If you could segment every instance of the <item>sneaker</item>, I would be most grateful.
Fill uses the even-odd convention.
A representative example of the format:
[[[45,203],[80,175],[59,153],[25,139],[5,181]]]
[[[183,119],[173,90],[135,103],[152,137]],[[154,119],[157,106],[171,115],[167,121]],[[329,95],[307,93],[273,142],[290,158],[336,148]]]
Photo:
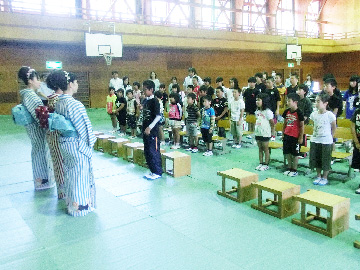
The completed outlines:
[[[313,182],[314,185],[318,185],[318,183],[323,179],[321,177],[317,177]]]
[[[239,145],[238,143],[235,148],[238,149],[242,148],[241,147],[240,143]]]
[[[324,186],[328,184],[328,180],[324,178],[322,178],[318,183],[319,186]]]
[[[192,151],[193,149],[194,148],[190,147],[186,149],[184,150],[186,151]]]
[[[238,145],[234,144],[230,147],[235,148],[236,148],[236,146]]]
[[[360,185],[359,188],[356,190],[355,191],[356,194],[360,194]]]
[[[171,149],[180,149],[180,146],[178,145],[175,145],[171,146]]]
[[[153,173],[150,172],[150,173],[144,176],[145,177],[143,178],[150,179],[153,177]]]
[[[293,171],[289,173],[288,176],[293,177],[294,177],[298,176],[298,172],[297,171]]]
[[[213,154],[213,152],[211,151],[205,151],[207,152],[203,153],[203,156],[212,156]]]
[[[290,175],[288,174],[292,172],[290,170],[286,170],[283,174],[287,176]]]
[[[158,179],[162,177],[161,175],[156,175],[158,174],[153,173],[151,177],[147,179],[151,180],[155,180]]]
[[[263,165],[259,170],[260,171],[265,171],[270,169],[271,168],[267,165]]]
[[[252,136],[249,135],[245,137],[248,139],[252,139]]]
[[[275,136],[272,136],[271,139],[271,141],[275,141]]]
[[[197,153],[199,151],[197,147],[195,147],[192,149],[192,153]]]
[[[256,170],[260,170],[263,165],[264,164],[260,164],[254,169]]]

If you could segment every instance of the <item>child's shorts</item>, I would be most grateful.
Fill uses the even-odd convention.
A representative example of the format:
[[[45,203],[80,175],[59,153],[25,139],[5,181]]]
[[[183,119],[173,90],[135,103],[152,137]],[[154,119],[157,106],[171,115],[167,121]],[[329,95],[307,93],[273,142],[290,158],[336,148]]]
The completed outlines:
[[[186,131],[188,136],[192,136],[193,137],[197,136],[198,132],[197,128],[197,124],[196,122],[194,123],[186,123]]]
[[[271,137],[256,136],[255,137],[256,142],[257,141],[266,142],[270,141],[270,139]]]
[[[237,125],[238,121],[231,121],[230,127],[231,135],[232,133],[233,137],[240,138],[242,135],[242,125]]]
[[[183,127],[181,125],[181,121],[177,120],[169,120],[169,126],[172,128],[179,128]]]
[[[210,129],[201,128],[202,138],[205,143],[211,143],[212,141],[212,132],[210,135],[209,130]]]
[[[126,125],[126,114],[119,114],[118,116],[117,114],[117,119],[119,123],[119,125],[124,126]]]
[[[134,115],[130,115],[128,114],[126,118],[127,124],[130,129],[136,129],[137,125],[136,120],[136,116]]]
[[[332,151],[333,145],[331,144],[324,144],[311,142],[310,147],[310,164],[309,164],[311,169],[318,168],[320,168],[325,171],[329,171],[331,168]]]
[[[356,169],[360,169],[360,153],[359,149],[356,148],[355,143],[354,145],[353,154],[351,168]]]
[[[289,154],[293,156],[299,156],[300,148],[300,146],[298,142],[298,138],[297,138],[284,134],[283,145],[283,153],[284,155]]]

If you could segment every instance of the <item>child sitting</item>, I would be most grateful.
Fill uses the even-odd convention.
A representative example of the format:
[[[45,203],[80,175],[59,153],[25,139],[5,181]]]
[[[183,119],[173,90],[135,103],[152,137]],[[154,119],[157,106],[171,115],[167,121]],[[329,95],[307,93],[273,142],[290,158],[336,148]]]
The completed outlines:
[[[127,107],[126,105],[127,111],[127,115],[126,119],[128,127],[131,129],[131,134],[130,138],[132,139],[136,138],[137,120],[136,118],[139,113],[138,112],[138,105],[133,95],[133,90],[127,90],[126,93],[127,99],[128,97],[127,103]]]
[[[265,171],[269,169],[270,154],[268,145],[271,137],[271,132],[274,125],[274,115],[270,108],[270,100],[269,96],[265,93],[261,93],[257,95],[256,101],[257,109],[255,112],[256,119],[255,130],[255,137],[259,150],[259,165],[254,169],[261,171]],[[265,162],[262,160],[265,154]]]
[[[106,99],[107,104],[106,105],[107,109],[107,113],[108,113],[111,119],[113,128],[112,133],[116,132],[117,128],[116,108],[116,105],[115,105],[117,97],[115,94],[115,88],[113,87],[109,87],[109,94]]]
[[[241,148],[242,132],[242,125],[245,106],[245,105],[244,101],[240,98],[241,90],[242,89],[234,89],[233,92],[233,98],[231,102],[229,104],[229,108],[231,117],[231,121],[230,128],[232,135],[233,135],[234,143],[232,147],[237,149]]]
[[[207,148],[207,151],[202,155],[207,156],[212,156],[213,154],[212,149],[213,145],[212,141],[212,137],[215,124],[215,112],[213,108],[211,106],[211,97],[205,95],[203,103],[204,107],[201,110],[201,131],[203,140],[206,144]]]
[[[284,173],[284,175],[294,177],[298,175],[297,169],[298,163],[298,158],[301,145],[303,141],[304,127],[304,117],[302,111],[298,107],[298,103],[300,99],[299,95],[293,93],[287,94],[287,103],[288,109],[285,110],[282,116],[284,118],[283,133],[283,153],[287,160],[288,169]]]
[[[351,121],[351,129],[353,140],[354,147],[353,151],[353,155],[351,167],[354,169],[360,169],[360,120],[360,108],[356,109],[352,116]],[[359,188],[355,190],[355,194],[360,194],[360,186],[359,184]]]
[[[331,160],[333,139],[333,135],[335,131],[336,127],[336,119],[335,115],[331,112],[327,110],[328,102],[329,104],[330,96],[326,92],[322,91],[316,98],[316,105],[317,111],[315,111],[310,115],[310,119],[314,121],[314,128],[313,135],[311,139],[310,152],[310,168],[312,169],[316,168],[317,174],[317,178],[313,182],[314,185],[318,185],[322,186],[328,184],[327,176],[331,168]],[[323,171],[323,174],[320,172]]]
[[[126,133],[126,100],[124,97],[124,90],[122,89],[118,89],[116,92],[117,97],[116,102],[116,113],[117,119],[119,123],[120,128],[119,132],[121,136],[125,135]]]
[[[169,124],[172,129],[174,143],[171,149],[179,149],[180,147],[180,134],[179,134],[181,127],[182,111],[182,107],[180,104],[180,97],[177,93],[173,92],[172,92],[169,97],[170,102],[169,107]]]
[[[198,131],[197,129],[198,123],[198,119],[200,116],[199,108],[195,105],[196,95],[193,93],[189,93],[187,97],[187,106],[186,111],[187,109],[186,128],[187,134],[189,138],[189,143],[190,147],[185,150],[189,151],[193,151],[191,152],[194,153],[198,152],[198,148],[197,147],[198,143],[198,139],[197,135]]]

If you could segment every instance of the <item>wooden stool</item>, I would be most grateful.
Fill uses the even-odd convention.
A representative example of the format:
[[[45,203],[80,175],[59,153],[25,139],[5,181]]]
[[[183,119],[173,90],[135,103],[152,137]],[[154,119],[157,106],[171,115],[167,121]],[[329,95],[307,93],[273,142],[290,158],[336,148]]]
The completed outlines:
[[[354,247],[360,249],[360,241],[355,241],[354,243]],[[355,215],[355,219],[358,220],[360,220],[360,214],[356,214],[358,215]]]
[[[325,235],[329,237],[333,237],[349,228],[349,217],[350,199],[327,193],[315,190],[308,190],[308,191],[300,195],[295,196],[295,199],[301,202],[301,219],[292,219],[292,223],[306,228]],[[305,213],[306,204],[312,205],[316,207],[316,213],[310,213],[312,212]],[[314,220],[318,220],[326,224],[326,229],[311,224],[309,223]],[[324,217],[320,215],[320,208],[326,209],[329,213],[328,217]]]
[[[258,182],[258,175],[254,173],[250,172],[238,168],[234,168],[229,170],[223,171],[216,173],[222,177],[222,190],[218,190],[217,193],[218,194],[225,197],[240,203],[248,201],[256,198],[257,196],[255,188],[251,184],[254,182]],[[237,182],[237,187],[233,186],[231,190],[226,191],[226,178]],[[236,193],[234,192],[238,193],[236,197],[231,195],[231,193]]]
[[[122,145],[124,153],[123,159],[128,161],[130,162],[134,162],[134,155],[135,149],[139,148],[143,148],[144,146],[144,144],[143,143],[135,142],[133,143],[127,143]]]
[[[144,147],[140,147],[142,148],[136,148],[134,152],[134,163],[146,168],[148,168],[145,157],[144,152]],[[164,149],[160,149],[160,152],[161,154],[166,152],[166,150]]]
[[[111,135],[99,135],[97,138],[97,150],[106,153],[104,152],[109,152],[110,145],[109,144],[108,140],[111,139],[115,139],[115,136]]]
[[[95,131],[93,132],[95,137],[96,137],[96,140],[93,147],[95,149],[93,150],[98,150],[98,140],[97,139],[99,136],[105,134],[103,132],[99,132]]]
[[[174,151],[175,152],[163,153],[162,156],[162,165],[164,172],[165,172],[174,177],[179,177],[192,174],[191,173],[191,156],[183,153],[182,152]],[[173,163],[173,168],[171,169],[167,169],[166,162],[167,160],[171,160]]]
[[[123,155],[123,149],[122,145],[126,143],[130,143],[130,140],[123,138],[119,138],[117,139],[111,139],[109,140],[110,146],[109,154],[112,155],[120,157],[124,156]]]
[[[269,178],[263,181],[251,184],[258,189],[258,204],[252,204],[251,207],[281,219],[292,215],[299,212],[299,202],[295,201],[294,195],[300,195],[300,185],[297,185],[272,178]],[[263,190],[274,194],[274,200],[266,198],[266,203],[263,203],[262,198],[262,192]],[[277,206],[277,211],[267,208],[272,205]]]

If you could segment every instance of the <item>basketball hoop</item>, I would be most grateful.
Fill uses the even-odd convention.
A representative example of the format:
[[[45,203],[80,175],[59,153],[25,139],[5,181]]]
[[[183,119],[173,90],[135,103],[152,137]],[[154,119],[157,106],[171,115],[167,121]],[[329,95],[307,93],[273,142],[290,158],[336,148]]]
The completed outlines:
[[[295,62],[296,60],[297,65],[300,65],[302,58],[301,57],[298,57],[293,59]]]
[[[107,65],[110,66],[112,62],[112,59],[114,54],[112,53],[104,53],[103,55],[105,59]]]

